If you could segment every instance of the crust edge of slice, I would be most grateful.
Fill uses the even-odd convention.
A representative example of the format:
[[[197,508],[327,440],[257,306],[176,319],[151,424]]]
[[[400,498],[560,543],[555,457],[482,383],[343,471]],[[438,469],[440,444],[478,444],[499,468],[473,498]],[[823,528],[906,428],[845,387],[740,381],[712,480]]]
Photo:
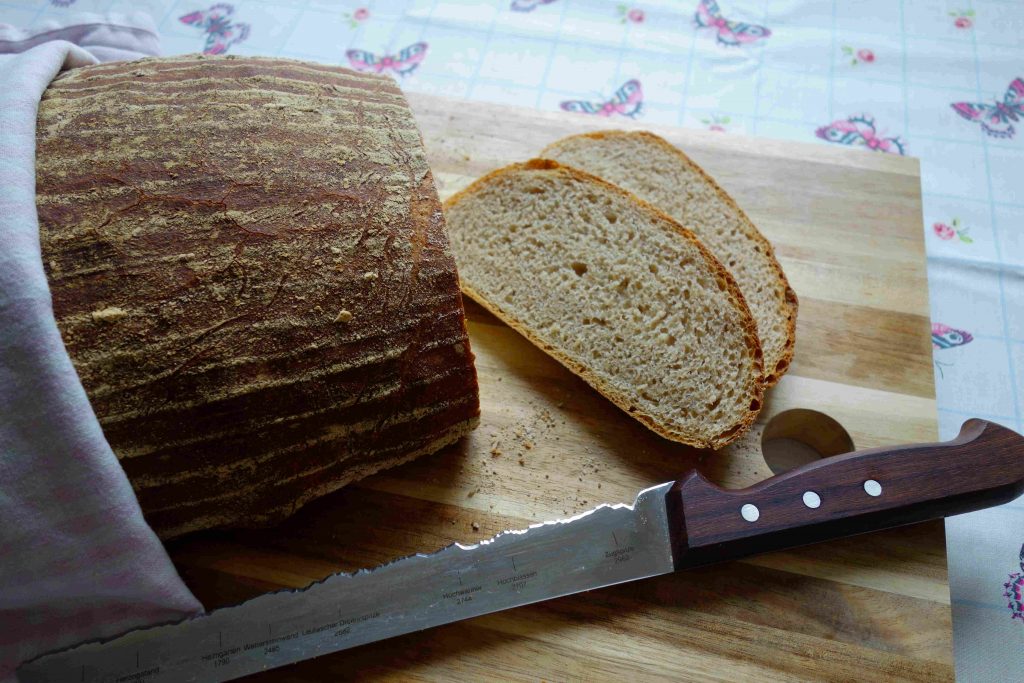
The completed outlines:
[[[685,431],[669,428],[660,421],[633,405],[628,397],[601,380],[585,366],[575,361],[534,335],[527,325],[503,311],[499,305],[494,304],[460,277],[460,286],[467,295],[591,386],[630,416],[664,438],[699,448],[718,449],[734,442],[752,426],[762,408],[765,388],[762,350],[752,314],[734,278],[692,232],[658,209],[623,189],[598,177],[548,159],[535,158],[521,163],[515,163],[489,172],[444,201],[443,206],[446,213],[463,199],[495,178],[521,170],[540,170],[563,174],[573,181],[592,184],[634,203],[654,219],[665,224],[696,247],[726,284],[726,291],[731,303],[739,309],[743,318],[743,338],[756,369],[752,390],[751,402],[742,419],[724,431],[707,438]]]

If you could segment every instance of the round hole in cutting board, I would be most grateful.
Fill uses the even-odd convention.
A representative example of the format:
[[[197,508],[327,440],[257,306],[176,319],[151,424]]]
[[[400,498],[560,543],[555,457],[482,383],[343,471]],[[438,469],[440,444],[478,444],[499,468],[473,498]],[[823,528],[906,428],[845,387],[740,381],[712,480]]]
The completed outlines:
[[[773,416],[762,434],[761,441],[762,454],[770,470],[777,475],[822,458],[849,452],[855,450],[853,442],[846,429],[833,418],[818,411],[806,409],[792,409]]]

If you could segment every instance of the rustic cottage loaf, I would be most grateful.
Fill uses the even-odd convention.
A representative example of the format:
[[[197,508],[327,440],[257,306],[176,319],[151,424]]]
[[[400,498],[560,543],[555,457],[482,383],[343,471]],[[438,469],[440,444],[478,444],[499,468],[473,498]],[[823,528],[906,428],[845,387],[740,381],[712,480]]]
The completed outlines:
[[[762,407],[762,355],[753,318],[735,281],[693,234],[663,213],[616,186],[550,160],[534,160],[493,171],[446,201],[445,211],[464,291],[566,366],[638,420],[665,437],[700,447],[718,448],[735,440],[751,425]]]
[[[774,385],[789,368],[795,344],[797,298],[775,256],[772,246],[730,196],[700,167],[681,151],[663,139],[648,132],[601,131],[564,138],[546,147],[540,155],[596,175],[629,191],[658,208],[694,232],[735,278],[754,316],[763,350],[767,384]]]
[[[458,284],[440,207],[420,136],[404,97],[391,79],[327,66],[275,59],[185,57],[85,67],[60,75],[46,92],[38,115],[38,202],[42,248],[59,329],[106,436],[133,484],[147,519],[163,539],[211,526],[264,524],[290,514],[305,502],[374,472],[435,451],[470,431],[479,420],[478,392]]]

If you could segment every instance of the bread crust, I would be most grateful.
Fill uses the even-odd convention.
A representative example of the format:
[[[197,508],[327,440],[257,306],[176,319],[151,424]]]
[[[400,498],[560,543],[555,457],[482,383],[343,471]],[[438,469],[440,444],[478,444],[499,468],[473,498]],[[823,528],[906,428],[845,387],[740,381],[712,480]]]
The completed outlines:
[[[521,170],[544,171],[563,176],[577,182],[593,185],[604,191],[634,203],[654,220],[661,222],[696,247],[716,274],[726,282],[726,291],[731,303],[739,310],[743,319],[743,338],[757,371],[752,379],[751,407],[738,422],[726,430],[707,439],[682,430],[674,430],[633,405],[629,398],[604,382],[585,366],[575,361],[540,339],[523,323],[504,311],[499,304],[490,301],[465,281],[460,279],[461,290],[482,306],[585,381],[620,408],[662,437],[696,447],[717,449],[732,443],[745,433],[755,421],[763,404],[764,385],[762,360],[763,355],[752,314],[734,278],[692,232],[657,208],[615,185],[578,169],[547,159],[536,158],[489,172],[443,202],[446,213],[461,201],[494,180]]]
[[[306,502],[372,472],[439,449],[474,428],[480,415],[477,381],[458,282],[440,204],[413,115],[397,85],[389,78],[292,60],[193,56],[88,66],[60,75],[42,97],[37,128],[37,196],[41,243],[58,327],[105,435],[132,483],[146,518],[162,539],[209,527],[263,525],[287,516]]]
[[[566,137],[548,145],[540,153],[540,157],[544,157],[545,152],[567,141],[579,138],[598,140],[619,137],[641,137],[657,145],[666,151],[678,157],[682,163],[702,177],[705,182],[715,191],[721,201],[731,207],[740,218],[747,236],[759,244],[777,277],[776,290],[780,295],[778,299],[786,320],[787,337],[782,354],[773,367],[765,367],[765,384],[767,389],[775,385],[788,370],[791,365],[795,347],[796,327],[799,301],[775,255],[774,247],[757,228],[738,204],[703,168],[677,147],[661,137],[648,131],[628,131],[617,129],[588,132]]]

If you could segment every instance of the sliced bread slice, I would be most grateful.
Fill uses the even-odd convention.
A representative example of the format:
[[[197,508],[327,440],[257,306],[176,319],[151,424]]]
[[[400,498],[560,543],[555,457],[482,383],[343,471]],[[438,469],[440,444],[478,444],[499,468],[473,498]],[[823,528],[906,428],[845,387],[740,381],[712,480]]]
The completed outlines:
[[[763,350],[767,386],[775,384],[788,369],[793,355],[798,302],[769,243],[730,196],[699,166],[682,152],[662,138],[647,132],[603,131],[564,138],[545,148],[540,155],[598,176],[629,191],[658,208],[695,233],[735,278],[754,316]]]
[[[694,235],[666,215],[618,187],[547,159],[504,167],[481,178],[445,202],[446,221],[463,291],[566,366],[628,413],[662,436],[695,446],[717,448],[732,442],[751,425],[761,407],[763,391],[762,354],[753,318],[735,281]]]

